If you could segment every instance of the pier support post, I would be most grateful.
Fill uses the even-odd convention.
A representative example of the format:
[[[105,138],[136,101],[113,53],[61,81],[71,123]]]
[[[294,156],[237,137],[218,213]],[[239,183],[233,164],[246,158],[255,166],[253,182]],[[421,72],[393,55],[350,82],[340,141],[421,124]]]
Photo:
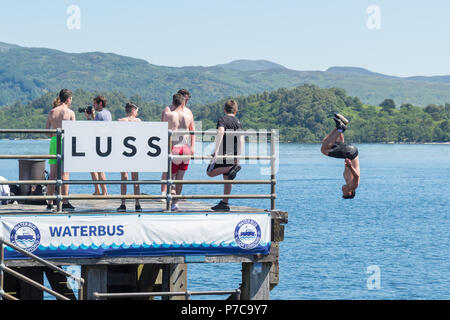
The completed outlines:
[[[183,291],[187,290],[187,264],[168,264],[163,267],[163,276],[162,287],[163,291],[172,292]],[[177,296],[173,297],[169,297],[168,299],[173,300],[185,300],[185,296]]]
[[[137,287],[137,281],[138,265],[134,264],[127,264],[123,265],[109,265],[107,269],[107,293],[116,293],[135,292]],[[123,300],[124,298],[120,298]]]
[[[84,296],[84,300],[94,300],[97,298],[93,294],[94,292],[103,293],[107,293],[107,265],[82,265],[82,277],[85,281]]]
[[[137,292],[153,292],[156,287],[157,287],[156,282],[160,273],[161,269],[161,265],[157,264],[145,264],[138,267],[138,275]],[[144,299],[150,299],[148,298],[141,298]],[[149,298],[153,300],[153,297]]]
[[[269,300],[270,284],[270,272],[272,263],[242,263],[242,279],[241,296],[241,300]]]
[[[42,291],[20,280],[20,295],[19,299],[24,300],[43,300],[44,295]],[[29,268],[20,268],[20,273],[29,278],[43,285],[44,280],[43,276],[44,276],[44,267],[31,267]]]
[[[67,283],[67,277],[45,266],[44,271],[44,272],[50,285],[51,289],[63,295],[72,300],[77,300],[73,291]]]

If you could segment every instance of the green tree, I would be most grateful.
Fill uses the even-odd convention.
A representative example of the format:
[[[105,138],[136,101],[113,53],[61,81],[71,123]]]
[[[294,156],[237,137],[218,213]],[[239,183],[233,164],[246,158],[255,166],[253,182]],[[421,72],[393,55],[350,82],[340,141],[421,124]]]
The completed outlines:
[[[378,106],[382,107],[382,110],[389,113],[390,114],[392,114],[396,107],[395,103],[393,99],[386,99]]]
[[[424,110],[426,113],[430,114],[434,121],[439,121],[445,118],[444,109],[445,108],[441,105],[440,105],[430,104],[432,105],[428,105]]]

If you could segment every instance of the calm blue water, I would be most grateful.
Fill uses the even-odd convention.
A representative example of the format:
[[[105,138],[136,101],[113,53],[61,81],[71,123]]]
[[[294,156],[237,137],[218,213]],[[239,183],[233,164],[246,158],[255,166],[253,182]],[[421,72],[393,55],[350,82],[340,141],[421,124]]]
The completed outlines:
[[[271,293],[271,299],[450,299],[450,208],[450,145],[388,145],[360,144],[361,184],[354,200],[342,200],[339,187],[343,184],[343,161],[322,156],[317,145],[281,144],[277,191],[277,208],[289,212],[289,222],[286,226],[285,240],[281,245],[280,268],[280,283]],[[221,264],[199,265],[190,264],[188,288],[194,290],[225,290],[237,288],[241,281],[241,264]],[[0,141],[0,154],[47,153],[48,141]],[[18,162],[2,160],[0,164],[0,174],[11,180],[18,179]],[[237,179],[264,179],[257,165],[245,165]],[[367,281],[373,273],[367,273],[368,266],[377,266],[380,271],[380,289],[368,290]],[[185,179],[204,179],[206,164],[191,165]],[[185,186],[184,194],[216,192],[221,194],[223,186],[203,187]],[[235,186],[234,193],[269,193],[269,186]],[[268,208],[270,204],[268,200],[233,200],[233,204]],[[158,193],[158,186],[142,186],[142,193]],[[71,187],[71,192],[92,192],[92,187]],[[143,179],[159,179],[159,174],[144,174]],[[72,174],[73,178],[90,179],[88,174]],[[118,187],[110,186],[109,193],[119,193]],[[119,174],[107,174],[108,179],[119,179]]]

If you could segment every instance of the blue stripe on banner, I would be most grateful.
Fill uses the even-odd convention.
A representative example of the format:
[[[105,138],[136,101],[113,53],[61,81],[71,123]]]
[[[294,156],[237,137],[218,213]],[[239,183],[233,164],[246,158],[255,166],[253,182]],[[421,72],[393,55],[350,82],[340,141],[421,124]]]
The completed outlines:
[[[32,253],[44,259],[58,259],[81,258],[123,257],[152,256],[161,256],[174,255],[178,256],[191,255],[238,255],[269,254],[270,248],[270,243],[264,245],[260,245],[252,249],[243,249],[235,245],[222,246],[196,245],[187,245],[173,246],[169,245],[151,246],[130,247],[126,248],[120,247],[92,247],[73,249],[69,247],[65,249],[57,248],[46,248],[40,247]],[[17,260],[28,259],[23,255],[6,247],[5,254],[5,260]]]

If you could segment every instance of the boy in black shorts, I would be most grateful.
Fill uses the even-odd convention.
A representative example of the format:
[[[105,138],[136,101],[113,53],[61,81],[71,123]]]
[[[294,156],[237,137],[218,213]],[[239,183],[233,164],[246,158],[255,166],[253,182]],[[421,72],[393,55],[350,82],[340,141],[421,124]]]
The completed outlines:
[[[219,175],[223,175],[224,180],[233,180],[241,168],[238,159],[216,159],[216,155],[239,155],[243,149],[244,139],[244,135],[235,135],[226,131],[242,131],[243,129],[241,123],[236,117],[238,109],[238,105],[236,101],[230,99],[226,101],[224,108],[225,115],[219,118],[217,125],[218,135],[217,133],[215,150],[213,154],[213,158],[207,169],[207,175],[210,177],[215,177]],[[224,199],[211,209],[215,211],[229,211],[230,209],[228,202],[228,199]],[[230,184],[224,184],[224,194],[227,195],[231,193],[232,185]]]
[[[335,114],[333,119],[336,124],[336,128],[326,137],[324,139],[322,143],[321,151],[324,155],[335,158],[345,159],[344,179],[346,183],[342,187],[342,197],[345,199],[354,199],[360,180],[360,168],[359,163],[358,150],[354,145],[344,143],[344,133],[349,122],[342,114]]]

